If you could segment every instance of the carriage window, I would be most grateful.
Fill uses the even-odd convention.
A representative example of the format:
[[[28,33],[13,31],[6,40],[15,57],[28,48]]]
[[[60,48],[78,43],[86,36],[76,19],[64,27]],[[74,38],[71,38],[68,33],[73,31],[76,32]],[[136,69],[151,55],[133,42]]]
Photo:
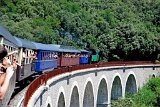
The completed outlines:
[[[29,50],[27,50],[27,65],[29,62]]]
[[[50,52],[48,52],[47,58],[49,61],[50,57]]]
[[[51,52],[49,52],[48,57],[49,55],[49,61],[51,58]]]
[[[44,60],[46,60],[46,53],[44,51]]]
[[[50,61],[51,57],[51,52],[48,52],[48,58]]]
[[[46,58],[48,61],[49,57],[49,52],[47,52]]]
[[[62,53],[58,53],[58,57],[61,57],[62,55]]]
[[[48,53],[47,51],[45,58],[46,56],[46,60],[48,60]]]
[[[11,52],[15,50],[17,48],[11,47],[13,46],[5,45],[4,43],[4,47],[8,50],[6,51]],[[8,58],[11,62],[15,59],[13,58],[16,58],[18,54],[17,54],[13,56],[8,56]]]
[[[46,54],[46,58],[48,61],[49,57],[49,52],[47,52]]]
[[[48,61],[49,57],[49,52],[48,51],[46,56]]]
[[[41,60],[44,60],[44,54],[45,53],[41,52]]]
[[[45,60],[45,53],[43,51],[43,56],[42,57],[43,59],[41,60]]]

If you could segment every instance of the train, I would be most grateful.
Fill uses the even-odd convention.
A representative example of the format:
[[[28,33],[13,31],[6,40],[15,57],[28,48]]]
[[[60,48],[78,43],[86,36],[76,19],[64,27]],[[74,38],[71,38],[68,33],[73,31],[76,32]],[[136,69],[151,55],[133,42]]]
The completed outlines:
[[[0,45],[2,45],[6,48],[7,48],[8,53],[13,53],[11,52],[16,51],[16,53],[7,56],[11,63],[17,63],[17,67],[15,70],[14,74],[11,79],[10,82],[7,93],[5,94],[5,98],[0,102],[0,106],[6,107],[11,97],[15,93],[16,85],[16,84],[20,84],[20,86],[23,86],[23,84],[26,84],[26,81],[30,80],[31,77],[39,75],[48,71],[50,71],[54,69],[58,69],[62,67],[66,67],[75,66],[81,64],[85,64],[94,63],[99,61],[99,57],[98,53],[96,53],[90,50],[80,49],[78,49],[73,46],[69,46],[53,44],[45,44],[32,41],[31,41],[13,36],[0,22]]]
[[[8,49],[8,52],[12,52],[12,51],[16,50],[19,52],[8,57],[11,61],[12,62],[17,62],[16,81],[18,82],[23,80],[34,74],[46,72],[51,70],[56,69],[60,67],[64,67],[77,65],[82,64],[94,63],[99,61],[99,57],[98,52],[94,52],[90,50],[78,49],[73,46],[69,46],[53,44],[45,44],[27,40],[25,39],[19,38],[12,35],[10,33],[6,28],[5,29],[1,23],[0,26],[0,44],[4,46]]]

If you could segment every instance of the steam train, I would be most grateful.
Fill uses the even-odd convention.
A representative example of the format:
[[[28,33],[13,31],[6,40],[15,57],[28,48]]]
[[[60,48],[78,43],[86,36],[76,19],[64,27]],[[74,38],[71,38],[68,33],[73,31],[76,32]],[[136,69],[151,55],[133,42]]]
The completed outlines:
[[[81,49],[76,49],[76,48],[72,46],[68,46],[51,44],[44,44],[26,40],[13,36],[9,33],[7,29],[5,29],[0,23],[0,44],[5,46],[8,50],[10,52],[15,51],[13,50],[18,50],[18,53],[8,56],[8,58],[12,61],[10,62],[16,61],[18,65],[16,73],[16,82],[21,81],[30,76],[36,73],[42,73],[50,70],[55,69],[59,67],[63,67],[76,65],[83,64],[98,62],[99,58],[99,56],[97,52],[90,51]]]

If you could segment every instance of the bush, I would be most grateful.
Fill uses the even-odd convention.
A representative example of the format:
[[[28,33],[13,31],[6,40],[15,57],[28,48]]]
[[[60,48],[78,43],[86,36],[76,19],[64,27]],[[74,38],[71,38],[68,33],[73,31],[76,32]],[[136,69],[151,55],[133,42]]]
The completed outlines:
[[[156,99],[156,94],[150,89],[148,87],[144,86],[143,88],[139,90],[137,94],[133,96],[133,100],[136,105],[138,104],[139,105],[145,105],[143,106],[147,105],[148,107],[152,107],[153,105],[154,103],[155,105]]]
[[[123,99],[121,98],[117,100],[113,100],[111,103],[111,106],[114,107],[131,107],[133,103],[133,102],[131,98],[127,98]]]

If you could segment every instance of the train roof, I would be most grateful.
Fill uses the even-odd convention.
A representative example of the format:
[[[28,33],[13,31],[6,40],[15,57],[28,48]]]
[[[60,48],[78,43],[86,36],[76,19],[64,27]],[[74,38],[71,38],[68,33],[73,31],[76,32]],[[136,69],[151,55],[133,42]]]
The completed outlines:
[[[45,44],[34,42],[32,42],[35,46],[37,50],[47,50],[54,51],[58,51],[59,48],[55,45],[51,44]]]
[[[80,49],[81,53],[89,53],[91,52],[83,49]]]
[[[1,35],[6,39],[16,45],[18,45],[18,43],[16,39],[11,35],[7,29],[2,26],[2,24],[0,24],[0,35]]]
[[[36,49],[41,50],[50,50],[60,52],[65,52],[76,53],[80,53],[80,51],[75,48],[76,47],[70,46],[59,45],[51,44],[45,44],[33,42],[36,46]]]
[[[27,39],[22,39],[17,37],[13,37],[17,40],[18,44],[18,46],[21,47],[32,49],[36,49],[35,45],[30,41],[26,40]]]
[[[58,53],[59,49],[59,45],[51,44],[47,44],[50,49],[54,51],[57,51]]]
[[[72,46],[69,46],[59,45],[59,51],[61,52],[65,52],[76,53],[80,53],[80,50],[79,50]]]

